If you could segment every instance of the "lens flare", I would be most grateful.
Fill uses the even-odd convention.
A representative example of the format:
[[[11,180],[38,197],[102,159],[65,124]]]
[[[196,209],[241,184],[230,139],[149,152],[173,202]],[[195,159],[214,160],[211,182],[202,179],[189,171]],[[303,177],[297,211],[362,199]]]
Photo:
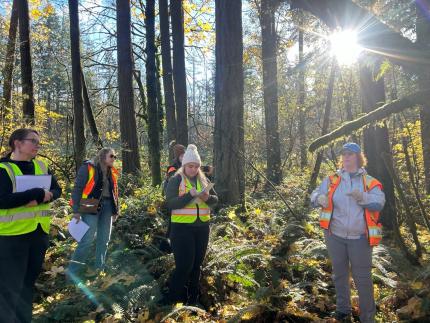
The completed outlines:
[[[331,55],[335,56],[337,60],[340,65],[351,65],[356,62],[359,56],[363,49],[357,42],[357,33],[353,31],[349,30],[345,30],[336,32],[329,36],[329,40],[331,45]]]

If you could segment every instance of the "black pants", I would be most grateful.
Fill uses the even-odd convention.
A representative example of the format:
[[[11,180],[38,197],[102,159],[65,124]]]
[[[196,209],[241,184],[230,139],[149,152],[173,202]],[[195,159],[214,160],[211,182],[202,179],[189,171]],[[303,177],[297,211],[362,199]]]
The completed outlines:
[[[199,283],[201,268],[207,249],[209,237],[209,226],[193,226],[186,224],[182,224],[172,223],[170,236],[175,262],[175,269],[169,286],[170,292],[169,298],[171,302],[196,303],[198,299],[199,289]]]
[[[0,323],[11,323],[15,322],[24,323],[31,323],[33,292],[35,282],[41,270],[44,259],[45,253],[49,245],[49,240],[48,236],[39,225],[35,231],[26,234],[14,236],[0,236]]]

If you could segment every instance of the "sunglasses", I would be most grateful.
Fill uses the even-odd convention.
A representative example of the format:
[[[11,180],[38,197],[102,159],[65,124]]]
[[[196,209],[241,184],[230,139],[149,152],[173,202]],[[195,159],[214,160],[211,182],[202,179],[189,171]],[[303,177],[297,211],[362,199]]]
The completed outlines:
[[[32,138],[30,139],[22,139],[22,141],[29,141],[35,146],[41,146],[40,141],[36,139]]]
[[[113,154],[110,154],[109,157],[115,159],[117,158],[117,156]]]

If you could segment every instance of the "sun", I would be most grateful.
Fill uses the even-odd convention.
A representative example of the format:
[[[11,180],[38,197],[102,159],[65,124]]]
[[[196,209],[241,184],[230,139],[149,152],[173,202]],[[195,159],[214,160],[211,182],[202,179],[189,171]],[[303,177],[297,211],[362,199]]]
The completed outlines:
[[[351,30],[341,30],[343,31],[338,31],[330,35],[329,38],[331,49],[331,55],[336,57],[337,60],[340,65],[351,65],[355,63],[363,49],[358,43],[357,38],[357,33]]]

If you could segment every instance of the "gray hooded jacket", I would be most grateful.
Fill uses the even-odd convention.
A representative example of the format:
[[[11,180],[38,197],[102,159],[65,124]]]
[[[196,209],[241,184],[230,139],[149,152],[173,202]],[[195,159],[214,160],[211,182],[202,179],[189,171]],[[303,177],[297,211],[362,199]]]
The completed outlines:
[[[333,196],[333,213],[330,225],[330,231],[337,236],[348,239],[358,239],[362,235],[366,233],[366,226],[364,216],[365,207],[371,211],[381,211],[385,203],[385,194],[381,191],[379,187],[375,187],[370,191],[364,192],[362,176],[366,174],[366,170],[362,167],[357,173],[351,174],[343,170],[338,170],[337,173],[341,178],[340,183]],[[315,189],[311,195],[311,202],[313,207],[320,207],[317,202],[317,199],[320,194],[328,195],[329,179],[327,176],[323,181],[319,187]],[[346,195],[356,189],[363,192],[363,199],[359,204],[353,197]]]

